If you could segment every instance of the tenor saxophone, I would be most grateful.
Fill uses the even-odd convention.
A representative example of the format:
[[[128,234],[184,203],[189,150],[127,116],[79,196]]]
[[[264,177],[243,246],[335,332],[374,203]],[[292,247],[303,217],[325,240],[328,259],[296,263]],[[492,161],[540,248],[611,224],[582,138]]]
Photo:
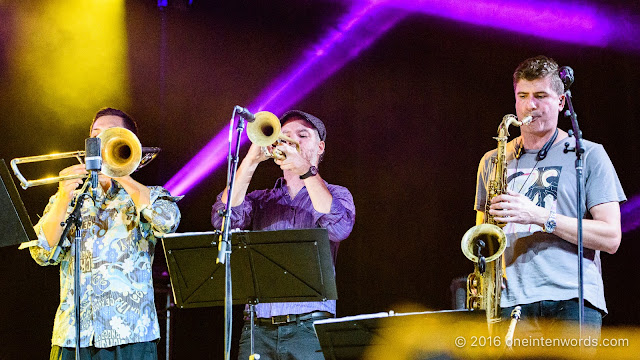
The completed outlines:
[[[464,235],[461,242],[462,253],[474,263],[474,272],[468,275],[467,281],[466,308],[477,310],[485,310],[490,334],[493,330],[493,325],[501,320],[500,311],[500,300],[502,288],[503,275],[502,256],[506,247],[506,236],[502,228],[506,225],[497,221],[488,213],[492,198],[507,192],[507,172],[506,149],[509,134],[508,129],[509,125],[519,126],[531,123],[532,117],[528,116],[520,122],[515,115],[509,114],[504,116],[498,128],[498,136],[493,138],[497,141],[497,154],[492,160],[492,169],[487,173],[491,175],[487,183],[487,193],[485,205],[484,222],[469,229]]]

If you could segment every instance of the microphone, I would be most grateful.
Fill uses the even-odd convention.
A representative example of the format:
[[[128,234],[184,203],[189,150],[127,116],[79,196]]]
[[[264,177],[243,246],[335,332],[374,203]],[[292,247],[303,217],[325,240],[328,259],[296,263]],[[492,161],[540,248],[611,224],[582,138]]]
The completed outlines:
[[[249,122],[254,122],[255,118],[254,114],[250,112],[247,108],[244,108],[240,106],[235,106],[235,110],[237,115]]]
[[[95,189],[98,185],[98,173],[101,169],[102,164],[101,151],[101,138],[87,138],[85,141],[85,164],[86,170],[90,172],[91,187]]]
[[[564,66],[559,69],[559,76],[562,81],[564,85],[564,91],[566,92],[570,87],[574,81],[574,73],[572,68],[568,66]]]

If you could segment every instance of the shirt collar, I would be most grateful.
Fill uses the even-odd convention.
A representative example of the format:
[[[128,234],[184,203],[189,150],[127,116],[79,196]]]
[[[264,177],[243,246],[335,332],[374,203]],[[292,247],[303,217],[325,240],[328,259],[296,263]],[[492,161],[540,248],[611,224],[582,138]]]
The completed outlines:
[[[111,179],[111,185],[109,189],[107,191],[105,195],[109,198],[111,198],[115,197],[122,187],[118,182],[113,179]]]
[[[277,179],[274,186],[274,189],[282,189],[282,188],[286,189],[286,180],[283,178],[285,177],[281,177]]]

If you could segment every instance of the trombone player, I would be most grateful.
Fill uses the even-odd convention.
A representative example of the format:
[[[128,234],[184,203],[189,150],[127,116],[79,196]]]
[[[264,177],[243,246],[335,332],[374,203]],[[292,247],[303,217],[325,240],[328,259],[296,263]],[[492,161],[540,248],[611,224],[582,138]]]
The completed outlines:
[[[278,230],[322,227],[328,230],[331,253],[335,264],[339,243],[348,237],[353,227],[355,219],[355,208],[351,193],[344,187],[327,183],[320,175],[318,167],[325,151],[326,128],[323,122],[313,115],[297,110],[291,110],[282,115],[279,119],[269,112],[272,118],[267,123],[274,122],[266,126],[280,131],[288,141],[275,147],[284,157],[274,160],[284,173],[277,181],[273,189],[257,190],[247,194],[248,186],[258,165],[269,158],[252,137],[250,126],[259,122],[258,114],[254,123],[249,124],[247,131],[253,143],[238,169],[232,195],[231,227],[249,230]],[[262,360],[286,358],[307,360],[324,359],[312,325],[314,320],[336,316],[335,299],[323,302],[260,303],[256,307],[257,317],[254,332],[255,350]],[[240,341],[239,359],[248,359],[251,354],[250,321],[246,318]],[[215,228],[221,228],[222,218],[217,213],[224,209],[227,202],[227,189],[218,195],[212,210],[212,223]],[[292,143],[297,143],[299,150]]]
[[[80,359],[157,359],[157,340],[160,334],[155,305],[151,266],[158,234],[174,233],[180,221],[180,213],[176,203],[179,198],[171,196],[167,190],[158,186],[145,186],[128,175],[111,178],[100,172],[96,199],[84,201],[81,209],[82,225],[81,233],[80,284],[81,322]],[[60,304],[55,315],[50,359],[63,360],[75,358],[75,308],[73,292],[74,263],[73,256],[74,229],[61,241],[64,222],[72,209],[70,204],[84,180],[79,178],[59,182],[57,192],[50,199],[39,222],[35,226],[39,244],[30,247],[31,256],[40,266],[60,265]],[[138,126],[129,115],[119,109],[103,108],[97,112],[91,125],[90,136],[96,137],[106,130],[117,127],[128,129],[136,136]],[[60,175],[88,174],[83,163],[60,170]],[[128,173],[135,171],[136,163]]]

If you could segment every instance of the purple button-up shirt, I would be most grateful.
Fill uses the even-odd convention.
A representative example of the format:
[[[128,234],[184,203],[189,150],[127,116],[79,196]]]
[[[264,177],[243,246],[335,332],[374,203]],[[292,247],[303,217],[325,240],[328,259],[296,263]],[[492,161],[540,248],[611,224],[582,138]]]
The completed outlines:
[[[306,188],[304,186],[292,200],[289,194],[284,178],[279,178],[272,190],[257,190],[248,194],[241,205],[231,208],[231,228],[239,228],[245,230],[275,230],[298,229],[319,227],[327,229],[332,257],[335,265],[339,242],[347,238],[351,232],[355,221],[355,208],[352,195],[345,187],[325,183],[333,198],[330,211],[326,215],[315,210]],[[323,302],[303,302],[261,303],[256,306],[257,316],[263,318],[280,315],[308,313],[314,311],[326,311],[336,315],[336,300],[328,300]],[[224,210],[225,204],[221,202],[222,192],[212,208],[212,223],[214,227],[220,229],[223,219],[218,214],[218,210]]]

